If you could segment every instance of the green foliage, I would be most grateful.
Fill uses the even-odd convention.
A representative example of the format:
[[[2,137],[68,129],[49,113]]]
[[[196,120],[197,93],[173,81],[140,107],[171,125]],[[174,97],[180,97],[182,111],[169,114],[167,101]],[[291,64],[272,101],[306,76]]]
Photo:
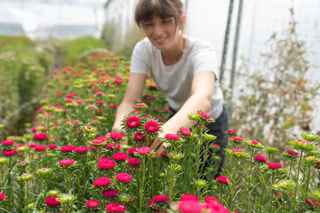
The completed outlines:
[[[262,70],[251,70],[244,64],[245,73],[253,73],[243,79],[246,84],[236,102],[230,105],[231,117],[231,124],[232,128],[237,129],[245,136],[249,136],[259,141],[272,143],[272,142],[283,145],[285,141],[294,136],[293,132],[311,131],[311,126],[313,109],[310,103],[319,93],[319,85],[313,85],[306,77],[306,73],[311,67],[307,59],[308,55],[307,49],[304,42],[299,40],[295,29],[296,25],[293,16],[293,10],[289,29],[282,33],[272,35],[268,41],[269,47],[269,51],[265,53],[261,54],[264,61]]]

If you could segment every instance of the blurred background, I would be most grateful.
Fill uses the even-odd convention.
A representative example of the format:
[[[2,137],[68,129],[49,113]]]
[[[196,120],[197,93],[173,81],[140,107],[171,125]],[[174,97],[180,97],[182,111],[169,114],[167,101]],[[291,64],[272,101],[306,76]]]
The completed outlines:
[[[183,0],[187,17],[186,34],[206,39],[213,45],[217,52],[217,58],[219,62],[221,86],[224,91],[226,99],[231,115],[231,126],[244,134],[256,136],[271,141],[279,141],[287,139],[289,134],[284,137],[276,136],[280,132],[269,133],[281,129],[297,134],[302,131],[310,131],[316,133],[320,130],[319,96],[318,87],[320,79],[319,67],[320,63],[320,0]],[[0,34],[3,38],[22,37],[27,39],[39,49],[47,51],[46,57],[51,57],[53,61],[43,66],[43,58],[37,59],[48,72],[52,69],[58,69],[64,66],[68,57],[78,57],[92,48],[100,52],[102,47],[129,59],[134,44],[145,36],[136,26],[133,20],[134,10],[137,0],[0,0]],[[15,106],[17,110],[8,114],[8,106],[12,105],[13,97],[8,97],[1,100],[2,113],[0,123],[7,123],[17,112],[24,111],[23,104],[32,105],[40,100],[22,100]],[[0,47],[2,60],[8,53],[5,49],[9,46],[2,43],[7,41],[3,39]],[[10,93],[2,89],[1,94]],[[20,72],[20,78],[24,78]],[[8,82],[8,78],[2,81]]]

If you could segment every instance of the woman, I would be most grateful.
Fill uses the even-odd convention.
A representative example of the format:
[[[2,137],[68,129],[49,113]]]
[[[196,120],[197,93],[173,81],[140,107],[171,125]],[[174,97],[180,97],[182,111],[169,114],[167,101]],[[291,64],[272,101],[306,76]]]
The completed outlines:
[[[177,133],[180,127],[191,128],[191,124],[188,118],[188,114],[196,113],[200,110],[205,112],[217,121],[209,125],[209,133],[218,137],[215,142],[222,148],[219,154],[223,158],[223,150],[227,145],[227,138],[224,133],[228,128],[228,113],[223,103],[223,95],[219,85],[218,67],[215,53],[208,42],[202,40],[189,37],[183,34],[186,17],[183,11],[183,3],[179,0],[140,0],[136,7],[135,16],[135,20],[138,26],[144,31],[146,38],[138,42],[133,51],[130,70],[130,77],[125,95],[117,110],[116,116],[112,131],[125,134],[120,125],[122,119],[132,111],[132,107],[137,101],[142,99],[143,92],[148,71],[149,69],[152,76],[160,91],[165,95],[171,110],[174,114],[162,127],[162,131],[158,138],[152,143],[150,147],[156,150],[155,157],[159,156],[163,150],[163,147],[169,147],[170,143],[162,143],[161,139],[168,133]],[[222,159],[219,168],[223,165]]]

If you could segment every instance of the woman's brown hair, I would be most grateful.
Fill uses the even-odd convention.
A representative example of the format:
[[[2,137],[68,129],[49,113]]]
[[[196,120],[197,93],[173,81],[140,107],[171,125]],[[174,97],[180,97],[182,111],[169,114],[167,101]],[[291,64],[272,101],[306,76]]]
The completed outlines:
[[[181,16],[183,13],[183,5],[181,1],[182,0],[140,0],[137,5],[136,7],[135,14],[135,21],[139,27],[141,27],[143,23],[143,22],[152,20],[152,19],[154,15],[158,16],[163,19],[170,18],[168,17],[173,17],[176,25],[179,21]]]

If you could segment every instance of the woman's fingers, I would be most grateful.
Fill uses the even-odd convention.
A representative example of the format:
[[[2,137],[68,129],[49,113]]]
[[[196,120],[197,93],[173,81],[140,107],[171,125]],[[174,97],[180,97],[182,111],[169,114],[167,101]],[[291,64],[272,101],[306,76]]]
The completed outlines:
[[[160,137],[157,137],[153,142],[150,147],[151,149],[156,150],[158,146],[159,147],[160,146],[162,142]]]

